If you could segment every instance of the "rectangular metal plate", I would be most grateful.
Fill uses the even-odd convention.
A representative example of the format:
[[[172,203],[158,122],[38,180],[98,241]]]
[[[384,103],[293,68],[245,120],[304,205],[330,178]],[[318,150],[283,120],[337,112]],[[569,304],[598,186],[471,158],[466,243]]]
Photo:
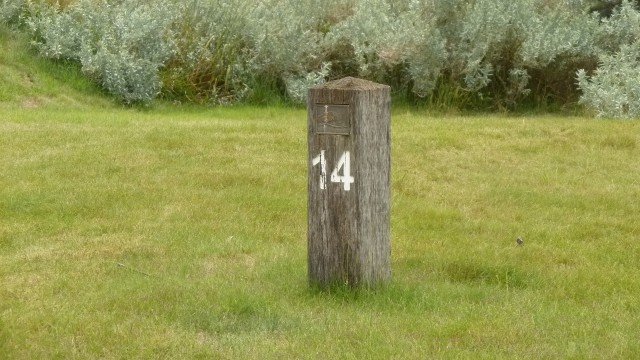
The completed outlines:
[[[349,105],[316,104],[315,105],[315,110],[314,114],[315,118],[315,126],[316,134],[346,135],[350,135],[351,126],[350,125],[350,112]]]

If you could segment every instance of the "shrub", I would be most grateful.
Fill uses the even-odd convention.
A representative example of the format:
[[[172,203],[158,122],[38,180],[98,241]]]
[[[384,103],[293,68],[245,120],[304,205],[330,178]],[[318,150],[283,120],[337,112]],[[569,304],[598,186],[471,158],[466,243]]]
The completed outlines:
[[[169,29],[177,11],[176,5],[166,2],[122,1],[116,0],[79,0],[63,10],[56,7],[48,7],[39,12],[30,19],[29,25],[36,37],[35,42],[43,55],[54,58],[65,58],[77,60],[81,63],[83,72],[99,81],[107,91],[114,94],[125,103],[146,102],[156,97],[162,86],[157,72],[175,51],[174,36]]]
[[[411,86],[415,93],[425,95],[433,90],[446,60],[446,52],[444,40],[435,25],[435,19],[421,1],[399,1],[373,0],[371,1],[359,1],[352,9],[353,14],[332,28],[328,35],[327,47],[346,44],[353,50],[354,63],[358,65],[356,76],[389,83],[399,87]]]
[[[580,102],[593,109],[598,117],[627,118],[640,118],[640,44],[636,42],[635,44],[622,46],[621,50],[613,55],[602,55],[600,66],[590,78],[583,69],[577,72],[578,85],[583,93]]]
[[[506,0],[478,0],[468,6],[458,37],[452,40],[458,44],[452,52],[452,58],[449,62],[455,64],[467,90],[474,92],[487,92],[497,107],[513,107],[531,94],[531,84],[539,91],[547,88],[539,85],[558,78],[555,69],[567,68],[569,74],[574,73],[578,64],[573,58],[582,59],[592,57],[595,51],[592,42],[593,33],[590,29],[595,23],[563,3],[554,3],[551,7],[541,1],[525,0],[515,2]],[[565,82],[570,84],[558,88],[576,93],[572,77],[566,77]],[[567,94],[553,94],[560,97],[567,97]]]
[[[577,72],[578,87],[583,92],[579,102],[593,109],[598,117],[627,118],[636,118],[640,116],[640,13],[632,2],[623,1],[620,7],[613,9],[610,17],[602,20],[602,24],[597,29],[597,40],[601,50],[599,54],[599,67],[589,76],[587,71],[582,69]]]
[[[24,0],[2,0],[0,3],[0,23],[13,24],[17,23],[19,19],[19,16],[23,8],[24,4]]]
[[[312,0],[286,1],[282,0],[272,0],[258,3],[252,6],[249,23],[244,32],[247,42],[248,64],[248,74],[249,89],[260,89],[265,83],[271,86],[277,96],[294,96],[293,101],[300,101],[305,97],[306,91],[301,93],[298,87],[306,83],[311,84],[325,79],[328,74],[328,62],[323,56],[323,41],[324,35],[321,31],[321,21],[326,18],[326,14],[335,4],[335,0],[330,0],[323,2]]]
[[[329,63],[325,63],[319,71],[315,72],[309,72],[304,75],[291,75],[285,79],[287,94],[294,102],[302,104],[306,103],[307,97],[307,90],[311,87],[325,82],[331,70],[331,66]]]
[[[574,103],[583,91],[580,102],[597,110],[598,114],[615,113],[603,109],[634,108],[618,104],[636,100],[594,97],[594,93],[629,94],[614,87],[620,82],[609,80],[615,65],[632,72],[637,62],[632,53],[640,33],[640,14],[629,1],[623,1],[605,18],[589,12],[593,0],[326,0],[266,0],[255,3],[239,0],[195,0],[185,1],[133,0],[77,0],[62,6],[48,0],[37,1],[3,0],[0,17],[5,23],[24,17],[42,54],[49,57],[74,59],[81,64],[83,71],[124,102],[146,102],[161,94],[168,99],[206,103],[224,103],[267,96],[286,97],[297,102],[304,101],[307,87],[326,80],[347,76],[357,76],[392,85],[393,89],[419,101],[456,107],[516,108],[524,103]],[[574,77],[581,68],[578,83]]]
[[[197,0],[179,3],[178,13],[172,25],[172,30],[175,37],[175,51],[165,65],[162,75],[165,96],[175,99],[204,103],[226,103],[241,99],[246,95],[248,87],[246,79],[247,56],[246,49],[247,39],[243,33],[251,6],[248,2],[212,0],[202,1]]]

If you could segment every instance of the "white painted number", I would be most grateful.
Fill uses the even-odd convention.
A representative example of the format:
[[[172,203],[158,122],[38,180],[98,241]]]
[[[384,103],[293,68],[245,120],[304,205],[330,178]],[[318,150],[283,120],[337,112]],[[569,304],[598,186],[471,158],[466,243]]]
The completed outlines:
[[[319,155],[312,159],[312,165],[315,166],[319,164],[320,164],[321,168],[320,181],[320,189],[325,190],[326,188],[326,167],[325,150],[321,150],[321,152]]]
[[[345,151],[340,158],[336,167],[333,171],[331,175],[331,182],[336,183],[344,183],[344,191],[349,191],[352,183],[354,182],[354,178],[350,174],[350,151]],[[342,176],[338,174],[342,167],[343,172]]]
[[[343,183],[343,187],[345,191],[350,191],[351,185],[355,181],[353,176],[351,176],[350,159],[350,152],[345,150],[339,159],[337,165],[332,172],[330,179],[332,183]],[[327,179],[326,161],[325,150],[321,150],[320,154],[312,159],[312,166],[320,165],[320,170],[321,170],[319,183],[321,190],[326,190],[327,184],[326,177]],[[342,175],[339,174],[342,169]]]

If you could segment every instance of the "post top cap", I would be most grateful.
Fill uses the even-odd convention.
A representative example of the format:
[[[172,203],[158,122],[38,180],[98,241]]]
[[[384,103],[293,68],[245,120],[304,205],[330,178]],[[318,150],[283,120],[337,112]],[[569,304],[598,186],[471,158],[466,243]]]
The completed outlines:
[[[379,84],[374,82],[358,78],[350,77],[346,77],[341,79],[332,81],[317,85],[311,88],[318,89],[329,89],[352,90],[372,90],[384,88],[388,87],[388,85]]]

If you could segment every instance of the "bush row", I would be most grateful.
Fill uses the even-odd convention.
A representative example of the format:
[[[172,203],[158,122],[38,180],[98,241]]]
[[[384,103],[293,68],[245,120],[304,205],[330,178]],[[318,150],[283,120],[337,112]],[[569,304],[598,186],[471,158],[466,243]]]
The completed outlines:
[[[125,102],[147,102],[159,95],[173,100],[209,103],[227,103],[245,99],[260,101],[276,96],[304,102],[307,86],[349,75],[389,84],[395,92],[413,101],[434,106],[467,108],[512,109],[521,106],[570,106],[580,102],[600,116],[640,117],[640,86],[637,80],[640,67],[640,13],[630,1],[545,0],[263,0],[256,2],[241,0],[77,0],[65,5],[43,1],[1,0],[0,21],[23,24],[33,35],[34,43],[42,54],[49,57],[73,59],[81,63],[83,71]]]

